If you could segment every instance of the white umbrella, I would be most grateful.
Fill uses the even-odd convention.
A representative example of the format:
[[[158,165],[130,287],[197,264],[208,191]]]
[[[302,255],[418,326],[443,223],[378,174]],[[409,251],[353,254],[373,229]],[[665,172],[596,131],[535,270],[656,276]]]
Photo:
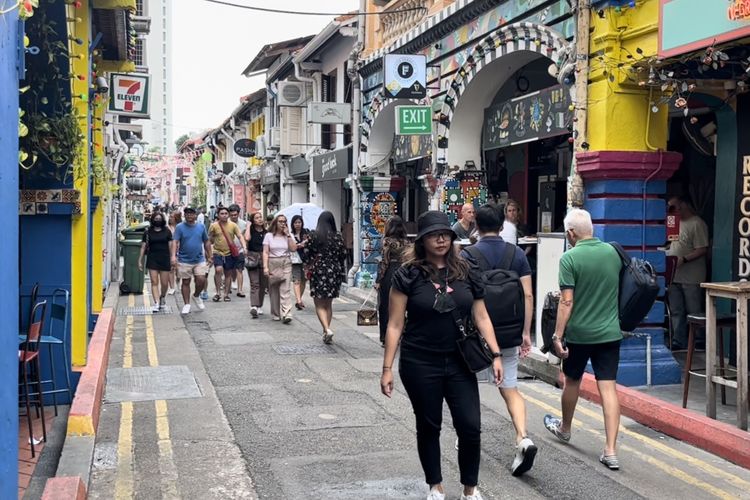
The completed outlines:
[[[292,217],[296,215],[301,215],[303,219],[304,227],[308,229],[314,229],[317,224],[318,218],[323,211],[323,209],[312,203],[295,203],[279,211],[276,215],[282,214],[286,216],[290,228],[291,230]]]

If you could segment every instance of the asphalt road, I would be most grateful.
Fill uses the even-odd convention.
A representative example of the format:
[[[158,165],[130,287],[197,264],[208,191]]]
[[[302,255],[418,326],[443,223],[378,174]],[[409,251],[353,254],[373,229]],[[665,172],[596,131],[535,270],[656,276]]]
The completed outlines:
[[[334,302],[334,343],[330,348],[321,344],[322,333],[309,298],[307,310],[295,313],[290,326],[271,321],[269,312],[256,320],[250,319],[248,299],[235,298],[229,303],[208,303],[205,311],[179,318],[180,300],[169,299],[174,313],[153,315],[151,338],[147,320],[139,316],[119,317],[112,348],[108,397],[97,442],[97,455],[91,489],[91,498],[253,498],[272,499],[424,499],[428,493],[417,457],[413,413],[399,380],[392,400],[380,395],[379,381],[382,353],[375,327],[356,327],[357,303],[345,297]],[[479,487],[485,498],[632,499],[750,498],[750,472],[623,418],[620,439],[621,470],[613,473],[597,462],[604,440],[600,407],[581,400],[570,445],[559,442],[542,427],[544,413],[559,413],[559,390],[536,380],[523,380],[520,391],[527,397],[529,435],[540,448],[534,468],[521,478],[512,478],[509,469],[513,456],[514,430],[496,388],[480,382],[482,402],[482,458]],[[185,365],[195,377],[201,395],[182,394],[175,400],[164,394],[132,403],[113,401],[113,368],[122,368],[129,351],[124,331],[131,322],[130,367],[152,366],[157,353],[159,366]],[[454,432],[446,407],[442,440],[443,471],[448,498],[458,498],[460,493]],[[123,441],[128,435],[128,418],[132,417],[130,444]],[[158,396],[166,401],[161,407],[152,400]]]

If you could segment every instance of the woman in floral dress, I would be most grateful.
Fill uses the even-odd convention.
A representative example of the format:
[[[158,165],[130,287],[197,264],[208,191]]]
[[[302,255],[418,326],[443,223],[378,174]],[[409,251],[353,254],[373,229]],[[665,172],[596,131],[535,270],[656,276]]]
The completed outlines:
[[[323,211],[319,217],[316,229],[310,233],[310,238],[302,243],[308,255],[308,264],[311,272],[310,281],[310,293],[313,298],[317,315],[323,329],[323,341],[327,344],[332,343],[333,333],[330,328],[332,317],[332,305],[333,299],[338,297],[343,275],[345,274],[344,260],[346,256],[346,251],[341,233],[336,231],[336,226],[333,214],[329,211]]]

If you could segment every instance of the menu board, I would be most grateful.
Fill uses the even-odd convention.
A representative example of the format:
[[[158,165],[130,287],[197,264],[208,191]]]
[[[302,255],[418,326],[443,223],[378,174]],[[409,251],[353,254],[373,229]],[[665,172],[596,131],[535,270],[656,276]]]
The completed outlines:
[[[485,109],[483,136],[483,149],[487,150],[505,147],[531,141],[571,133],[568,127],[572,126],[573,113],[570,109],[571,100],[567,87],[557,85],[498,104]]]

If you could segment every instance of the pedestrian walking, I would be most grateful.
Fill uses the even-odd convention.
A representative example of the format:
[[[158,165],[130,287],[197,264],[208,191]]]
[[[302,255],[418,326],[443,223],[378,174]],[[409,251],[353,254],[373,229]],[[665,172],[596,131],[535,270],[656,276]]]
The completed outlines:
[[[223,206],[217,209],[218,220],[210,225],[208,232],[209,239],[213,247],[214,280],[216,291],[212,301],[217,302],[221,300],[221,294],[223,289],[223,300],[227,302],[231,301],[231,284],[235,274],[236,266],[236,260],[239,255],[239,249],[235,243],[236,238],[242,239],[243,237],[238,226],[229,219],[229,209]]]
[[[299,215],[292,216],[292,234],[299,248],[296,252],[291,252],[292,272],[292,279],[296,301],[295,306],[298,310],[305,309],[303,298],[307,280],[304,262],[307,258],[303,243],[309,236],[309,230],[305,228],[303,218]]]
[[[513,476],[520,476],[532,467],[538,448],[527,435],[525,401],[518,389],[517,375],[519,359],[527,356],[531,349],[531,321],[533,313],[533,299],[531,269],[523,250],[503,239],[498,233],[504,222],[500,206],[486,204],[476,210],[476,223],[480,238],[476,244],[463,250],[461,254],[476,269],[483,274],[485,281],[486,306],[493,322],[495,337],[503,358],[503,381],[498,390],[506,405],[516,432],[514,459],[511,466]],[[523,312],[514,319],[514,310]],[[495,273],[495,269],[508,272]]]
[[[562,359],[565,382],[561,400],[562,410],[562,420],[549,415],[544,416],[544,426],[562,442],[569,442],[571,437],[571,425],[580,390],[580,383],[589,359],[595,375],[603,409],[606,443],[599,461],[613,471],[619,469],[616,446],[620,417],[620,410],[616,387],[616,381],[622,336],[619,324],[618,304],[619,282],[622,260],[613,246],[603,242],[593,236],[593,227],[590,214],[582,209],[572,209],[564,219],[565,235],[572,248],[564,253],[560,261],[559,280],[561,295],[558,308],[556,327],[552,339],[556,355]]]
[[[247,226],[244,237],[247,242],[247,251],[245,265],[247,269],[250,286],[250,294],[251,306],[250,311],[252,318],[256,318],[261,314],[267,285],[267,280],[263,268],[263,243],[266,233],[264,217],[261,212],[256,212],[251,215],[250,222]]]
[[[244,289],[244,278],[246,251],[247,243],[245,239],[245,235],[248,224],[245,220],[240,217],[240,207],[236,204],[229,205],[229,217],[230,221],[237,225],[240,231],[241,236],[234,239],[234,243],[239,250],[239,254],[235,259],[235,270],[232,288],[234,289],[236,281],[237,297],[241,298],[245,298]]]
[[[138,267],[141,273],[144,269],[144,256],[146,261],[145,266],[149,271],[151,286],[151,294],[153,302],[152,310],[158,313],[166,304],[166,297],[169,287],[169,278],[172,269],[170,255],[170,247],[172,239],[172,233],[166,226],[165,216],[160,212],[154,212],[150,219],[150,224],[143,235],[138,262]]]
[[[170,214],[168,220],[167,225],[173,236],[177,225],[182,222],[182,214],[180,210],[173,210]],[[167,294],[170,295],[174,295],[176,289],[179,285],[179,281],[177,277],[177,268],[172,268],[170,272],[169,286]]]
[[[336,230],[335,218],[330,211],[323,211],[318,218],[316,229],[310,233],[309,238],[303,243],[303,247],[307,250],[310,273],[310,293],[314,301],[316,313],[323,330],[323,343],[332,344],[334,333],[330,328],[332,320],[332,307],[333,299],[338,297],[343,277],[346,271],[344,264],[346,254],[342,234]]]
[[[381,392],[390,398],[393,390],[393,363],[399,344],[401,352],[399,366],[400,377],[412,405],[416,420],[418,453],[430,492],[427,500],[445,500],[441,467],[440,436],[444,400],[448,404],[459,440],[458,457],[460,480],[463,486],[461,500],[482,500],[477,488],[480,457],[481,416],[477,379],[461,356],[456,342],[460,335],[457,323],[471,318],[493,353],[492,366],[496,385],[502,384],[503,366],[490,319],[483,300],[484,292],[481,277],[469,269],[468,263],[453,252],[453,242],[457,236],[451,228],[447,215],[438,211],[429,211],[419,216],[417,237],[412,249],[407,252],[404,263],[394,274],[390,296],[388,324],[381,381]]]
[[[184,210],[184,217],[185,221],[177,225],[173,239],[171,254],[172,265],[178,269],[178,277],[181,281],[181,290],[184,303],[181,313],[186,314],[190,313],[190,280],[195,277],[195,290],[193,294],[193,300],[199,310],[204,310],[205,306],[200,294],[205,286],[209,267],[212,257],[212,251],[205,225],[197,223],[197,214],[195,209],[187,206]]]
[[[292,267],[291,260],[291,252],[296,252],[298,246],[290,232],[287,220],[285,215],[281,214],[274,218],[263,240],[263,271],[268,281],[268,292],[271,305],[271,312],[273,321],[281,321],[285,324],[291,323],[291,295],[290,291]]]
[[[388,309],[391,284],[394,273],[402,265],[404,253],[409,245],[407,238],[407,230],[402,218],[398,216],[394,216],[389,219],[385,229],[382,245],[382,258],[378,265],[375,287],[378,291],[378,308],[380,337],[381,347],[385,346],[385,338],[388,322]]]
[[[697,215],[692,203],[689,198],[681,196],[671,197],[668,203],[670,209],[676,211],[680,218],[679,236],[677,241],[672,241],[666,254],[677,258],[676,267],[672,281],[668,288],[668,298],[673,329],[671,349],[679,350],[688,348],[688,331],[687,316],[691,314],[702,314],[705,303],[703,291],[699,285],[706,280],[706,255],[708,254],[709,240],[708,228],[705,222]],[[701,344],[705,342],[705,333],[702,329],[698,329],[696,343]]]

